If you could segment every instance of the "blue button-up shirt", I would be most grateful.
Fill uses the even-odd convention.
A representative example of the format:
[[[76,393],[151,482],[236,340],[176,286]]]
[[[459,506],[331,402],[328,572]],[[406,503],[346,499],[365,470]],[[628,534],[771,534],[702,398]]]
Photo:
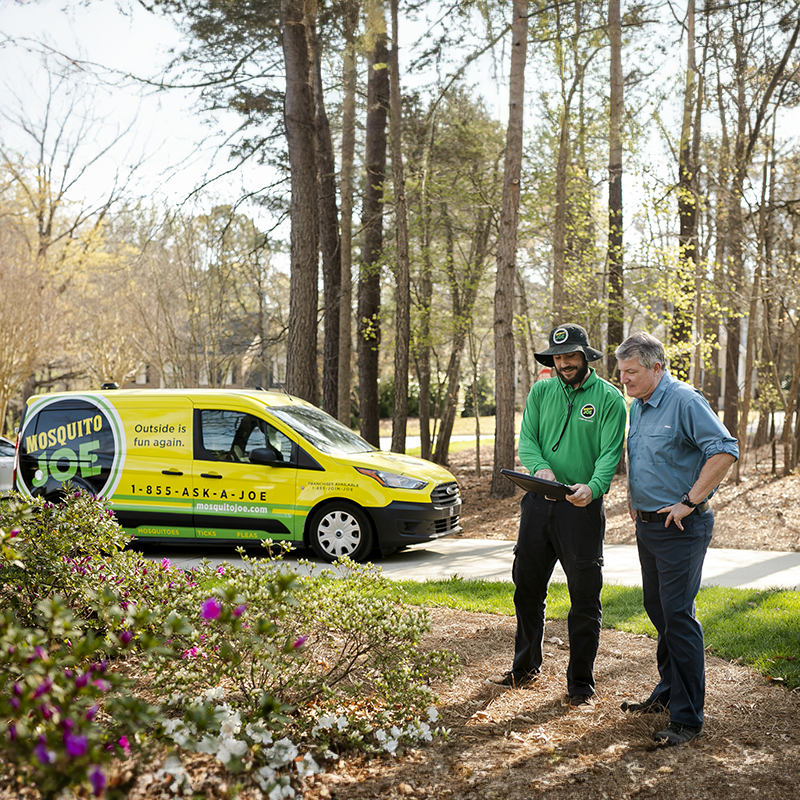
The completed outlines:
[[[650,398],[645,402],[637,397],[630,408],[630,425],[628,439],[629,469],[629,484],[633,509],[651,512],[677,503],[684,492],[688,492],[696,481],[705,462],[714,455],[728,453],[738,458],[738,445],[699,391],[665,373]]]

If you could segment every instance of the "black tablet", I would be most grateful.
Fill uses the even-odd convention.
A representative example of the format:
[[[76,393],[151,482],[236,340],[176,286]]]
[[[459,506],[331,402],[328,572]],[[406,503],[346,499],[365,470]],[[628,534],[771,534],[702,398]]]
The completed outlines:
[[[533,493],[543,495],[551,499],[564,500],[567,494],[572,494],[575,492],[570,487],[562,483],[534,477],[528,474],[518,472],[502,468],[501,473],[523,489]]]

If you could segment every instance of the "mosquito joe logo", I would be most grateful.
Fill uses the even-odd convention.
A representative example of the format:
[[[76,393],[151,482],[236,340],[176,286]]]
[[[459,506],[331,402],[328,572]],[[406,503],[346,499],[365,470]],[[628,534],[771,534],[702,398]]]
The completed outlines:
[[[585,420],[591,420],[595,416],[596,410],[594,405],[590,404],[585,404],[580,410],[580,417]]]
[[[46,496],[59,490],[64,483],[104,496],[111,496],[119,480],[124,452],[124,433],[116,411],[105,399],[88,396],[74,396],[67,398],[45,399],[32,405],[27,413],[20,443],[20,484],[23,492]]]
[[[553,336],[553,344],[558,345],[563,344],[568,338],[568,331],[563,328],[559,328],[554,331]]]

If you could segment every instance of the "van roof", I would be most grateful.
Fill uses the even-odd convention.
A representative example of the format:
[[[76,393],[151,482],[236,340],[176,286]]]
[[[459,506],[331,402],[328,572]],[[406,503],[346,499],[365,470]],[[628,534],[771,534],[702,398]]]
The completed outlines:
[[[52,399],[60,397],[99,396],[111,398],[118,397],[127,399],[135,397],[184,397],[196,402],[201,402],[221,397],[240,397],[268,407],[273,406],[302,405],[314,407],[309,402],[282,392],[276,392],[252,389],[122,389],[78,391],[70,391],[39,395],[30,398],[28,404],[35,400],[43,398]]]

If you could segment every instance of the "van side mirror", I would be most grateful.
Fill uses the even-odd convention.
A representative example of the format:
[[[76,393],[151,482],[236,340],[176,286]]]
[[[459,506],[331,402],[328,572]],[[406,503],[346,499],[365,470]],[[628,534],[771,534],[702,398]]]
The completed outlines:
[[[250,452],[249,457],[251,463],[258,464],[262,464],[274,466],[282,466],[284,462],[278,460],[274,451],[269,448],[255,448]]]

